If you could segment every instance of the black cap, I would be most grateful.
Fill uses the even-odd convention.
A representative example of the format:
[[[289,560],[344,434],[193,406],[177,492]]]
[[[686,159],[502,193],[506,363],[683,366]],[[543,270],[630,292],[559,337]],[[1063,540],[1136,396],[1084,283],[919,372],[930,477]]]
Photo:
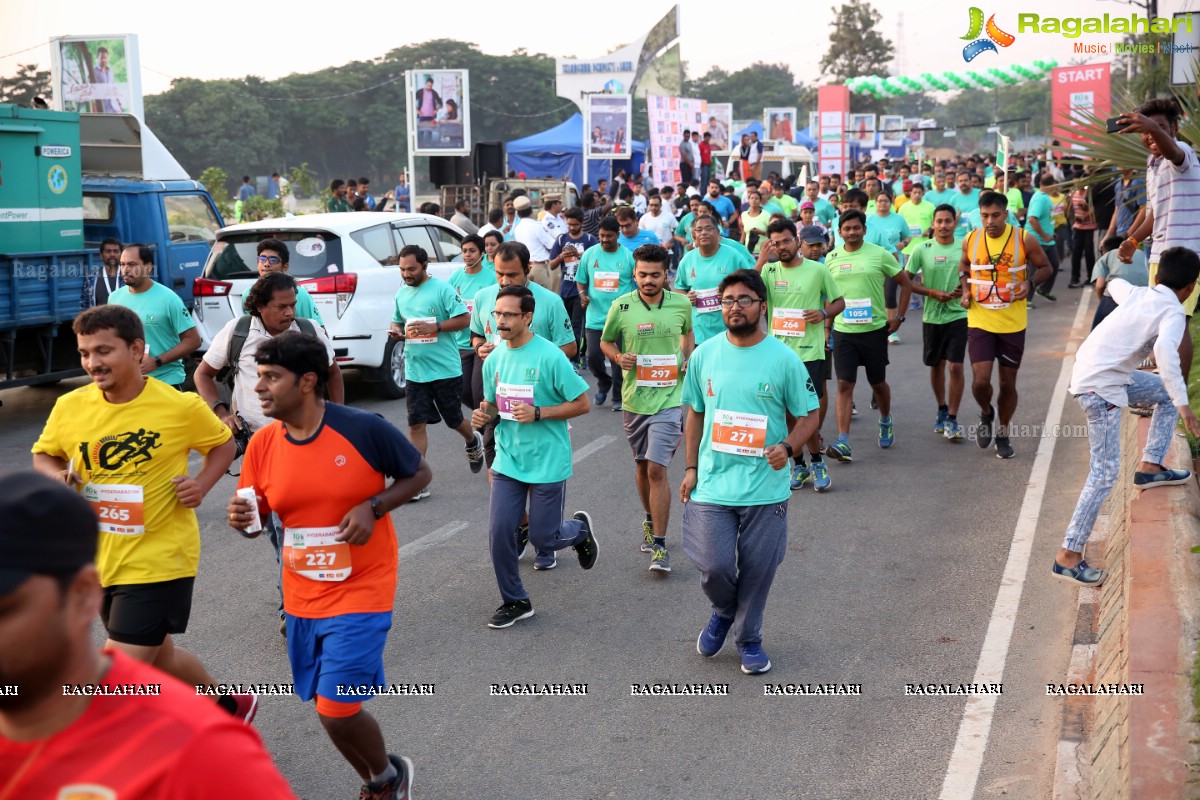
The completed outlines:
[[[814,226],[805,226],[800,229],[798,236],[801,241],[807,243],[827,242],[827,238],[824,232],[820,227]]]
[[[8,595],[34,574],[72,574],[95,560],[99,535],[98,519],[91,506],[74,491],[61,483],[34,472],[21,472],[0,478],[0,536],[0,596]]]

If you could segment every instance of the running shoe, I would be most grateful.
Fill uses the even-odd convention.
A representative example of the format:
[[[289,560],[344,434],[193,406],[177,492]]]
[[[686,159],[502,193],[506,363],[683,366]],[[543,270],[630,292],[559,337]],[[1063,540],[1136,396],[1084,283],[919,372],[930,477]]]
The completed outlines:
[[[518,560],[522,560],[527,555],[529,543],[529,528],[527,522],[518,526],[517,532],[518,550]]]
[[[652,552],[652,556],[649,570],[666,573],[671,572],[668,549],[663,546],[655,548]]]
[[[642,526],[643,532],[643,540],[639,548],[641,552],[650,553],[654,551],[654,532],[652,522],[648,520],[643,520]]]
[[[800,489],[809,479],[810,473],[807,467],[802,464],[793,464],[791,475],[790,489],[793,491]]]
[[[397,774],[395,778],[379,786],[363,785],[360,791],[360,800],[411,800],[411,792],[414,771],[412,762],[410,758],[388,754],[388,760],[396,768]]]
[[[744,674],[753,675],[767,673],[771,668],[771,663],[767,655],[763,650],[760,642],[751,642],[737,645],[741,661],[741,669]]]
[[[577,553],[581,569],[590,570],[594,565],[598,555],[598,546],[590,516],[587,512],[579,511],[574,514],[572,518],[583,522],[582,530],[586,533],[586,538],[578,544],[573,546]]]
[[[934,424],[933,431],[936,434],[944,434],[947,418],[948,420],[948,412],[939,410]]]
[[[1166,469],[1162,471],[1152,473],[1134,472],[1134,487],[1142,489],[1163,486],[1186,484],[1191,478],[1191,473],[1186,470]]]
[[[888,344],[899,344],[901,340],[898,332],[894,332],[889,334],[887,338]]]
[[[1082,559],[1075,568],[1064,567],[1054,562],[1052,568],[1052,577],[1077,585],[1092,586],[1099,586],[1103,581],[1106,575],[1104,571],[1095,569],[1088,565]]]
[[[488,622],[488,627],[499,629],[510,627],[516,622],[534,616],[534,610],[530,600],[523,600],[504,604],[499,607]]]
[[[1056,302],[1056,297],[1049,292],[1041,289],[1038,289],[1035,293],[1050,302]]]
[[[853,416],[857,416],[858,414],[856,406],[856,402],[852,401],[851,415]]]
[[[286,617],[280,617],[279,626],[279,630],[280,634],[286,638],[287,632],[286,621]]]
[[[603,405],[607,398],[607,392],[597,391],[593,399],[596,406]]]
[[[872,394],[869,406],[871,410],[878,410],[878,405],[877,400],[873,392]]]
[[[837,461],[847,463],[852,462],[851,448],[848,442],[838,441],[826,448],[825,455]]]
[[[1077,281],[1072,280],[1068,285],[1068,289],[1074,289],[1081,288],[1085,285]]]
[[[465,446],[466,454],[469,461],[470,469],[472,473],[480,473],[484,464],[484,443],[481,435],[479,431],[474,431],[472,444]]]
[[[615,401],[609,410],[615,413],[615,412],[619,412],[623,411],[623,407],[621,401]]]
[[[534,569],[540,571],[546,571],[554,569],[557,565],[556,554],[553,550],[546,552],[538,552],[535,557],[534,562]]]
[[[249,693],[232,693],[230,696],[236,705],[236,709],[233,713],[233,716],[247,724],[251,723],[257,713],[258,703],[257,696]]]
[[[697,652],[704,657],[710,658],[718,654],[723,647],[728,633],[733,623],[733,619],[723,619],[714,611],[705,629],[701,631],[697,641]]]
[[[894,442],[894,430],[892,421],[886,421],[880,420],[879,425],[879,430],[878,443],[880,448],[887,449],[891,447]]]
[[[945,439],[956,442],[962,441],[965,437],[965,432],[962,424],[955,420],[947,419],[945,426],[945,430],[943,434]]]
[[[411,502],[416,502],[426,498],[430,497],[430,492],[427,487],[423,488],[413,497]]]
[[[811,472],[814,491],[821,493],[828,491],[831,487],[831,479],[829,474],[827,465],[822,461],[817,461],[812,464]]]
[[[1016,453],[1010,443],[1009,437],[1005,436],[995,436],[996,452],[996,457],[1002,459],[1012,459]]]
[[[977,433],[977,443],[981,449],[987,449],[992,443],[994,417],[994,413],[989,407],[989,412],[981,414],[979,427]]]

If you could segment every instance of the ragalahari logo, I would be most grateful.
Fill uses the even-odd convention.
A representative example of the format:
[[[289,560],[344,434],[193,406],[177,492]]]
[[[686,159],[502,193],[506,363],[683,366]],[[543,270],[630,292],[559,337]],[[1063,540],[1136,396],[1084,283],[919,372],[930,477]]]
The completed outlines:
[[[970,23],[968,33],[960,38],[971,42],[963,48],[964,61],[970,62],[983,53],[988,51],[998,53],[997,44],[1001,47],[1007,47],[1013,44],[1015,40],[1014,36],[1002,30],[996,25],[994,14],[987,18],[986,27],[984,23],[984,12],[979,8],[972,6],[969,10]],[[980,34],[986,31],[986,38],[980,38]]]

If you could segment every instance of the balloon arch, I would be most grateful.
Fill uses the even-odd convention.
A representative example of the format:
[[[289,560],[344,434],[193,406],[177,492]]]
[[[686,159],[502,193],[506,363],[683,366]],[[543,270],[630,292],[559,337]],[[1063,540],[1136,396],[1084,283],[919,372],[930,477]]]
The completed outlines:
[[[1037,60],[1028,65],[1016,65],[1009,67],[995,67],[982,71],[923,73],[905,76],[865,76],[848,79],[845,84],[850,91],[880,98],[896,97],[933,91],[952,91],[960,89],[988,89],[1000,86],[1009,86],[1031,81],[1044,80],[1058,62],[1051,60]]]

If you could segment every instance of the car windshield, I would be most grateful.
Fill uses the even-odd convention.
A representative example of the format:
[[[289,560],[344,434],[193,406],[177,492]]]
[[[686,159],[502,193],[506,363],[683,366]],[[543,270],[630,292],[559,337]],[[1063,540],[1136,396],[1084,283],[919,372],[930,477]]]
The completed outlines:
[[[236,231],[221,236],[215,244],[204,269],[204,277],[217,280],[257,277],[257,244],[265,238],[274,238],[283,242],[289,250],[289,274],[298,279],[312,278],[340,272],[342,263],[341,241],[336,235],[322,231],[264,231]]]

